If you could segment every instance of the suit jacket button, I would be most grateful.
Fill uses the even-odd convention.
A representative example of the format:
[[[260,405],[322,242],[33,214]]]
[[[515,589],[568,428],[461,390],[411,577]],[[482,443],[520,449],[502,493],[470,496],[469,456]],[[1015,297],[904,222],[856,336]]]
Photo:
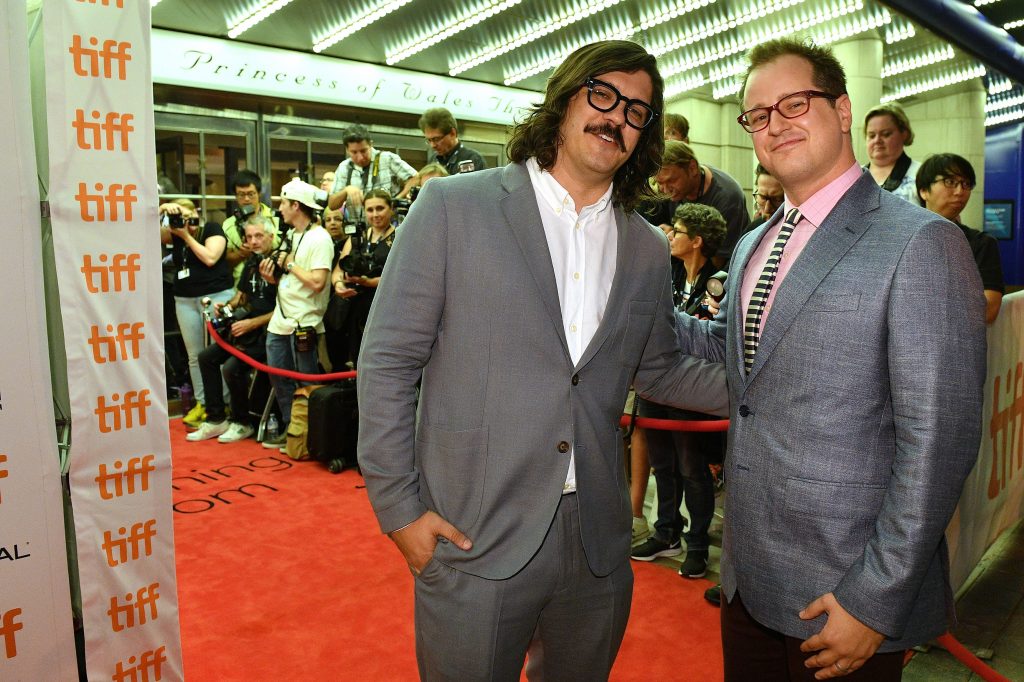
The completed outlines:
[[[558,452],[563,454],[569,452],[570,448],[570,444],[566,441],[562,441],[558,443],[557,448]]]
[[[580,379],[578,374],[574,374],[572,377],[571,382],[573,386],[579,385],[578,384],[580,380]]]
[[[750,413],[748,406],[744,404],[744,405],[739,406],[738,410],[740,417],[747,417]]]

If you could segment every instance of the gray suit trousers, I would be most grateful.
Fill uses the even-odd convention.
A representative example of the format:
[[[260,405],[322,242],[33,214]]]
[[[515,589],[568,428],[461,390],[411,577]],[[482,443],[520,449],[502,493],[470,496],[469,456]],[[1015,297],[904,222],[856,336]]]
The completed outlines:
[[[507,579],[487,579],[460,571],[432,559],[415,580],[416,649],[421,679],[430,682],[519,681],[528,648],[531,657],[527,669],[529,680],[594,682],[607,679],[625,630],[631,605],[633,574],[627,561],[605,577],[597,577],[590,571],[581,540],[576,494],[564,495],[540,549],[521,571]]]

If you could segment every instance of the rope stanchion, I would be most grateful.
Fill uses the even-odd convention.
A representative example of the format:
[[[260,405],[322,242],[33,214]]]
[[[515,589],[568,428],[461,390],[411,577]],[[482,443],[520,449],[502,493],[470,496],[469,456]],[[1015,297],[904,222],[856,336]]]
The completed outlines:
[[[1009,678],[1003,676],[980,660],[948,632],[935,640],[960,662],[986,682],[1010,682]]]
[[[729,419],[713,420],[690,420],[660,419],[640,417],[633,420],[630,415],[623,414],[620,420],[620,426],[628,427],[632,424],[641,428],[671,431],[690,432],[720,432],[727,431],[729,426]]]
[[[271,374],[288,377],[300,381],[325,382],[354,378],[358,375],[354,370],[324,374],[308,374],[269,366],[252,358],[227,342],[220,336],[210,321],[207,321],[207,327],[211,337],[222,349],[256,369]]]

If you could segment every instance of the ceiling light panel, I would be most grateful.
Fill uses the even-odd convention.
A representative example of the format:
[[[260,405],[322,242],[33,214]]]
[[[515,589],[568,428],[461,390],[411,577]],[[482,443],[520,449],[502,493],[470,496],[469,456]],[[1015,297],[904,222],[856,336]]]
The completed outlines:
[[[985,108],[986,113],[1001,111],[1007,109],[1024,106],[1024,92],[1019,91],[1011,95],[992,98],[988,99]]]
[[[681,74],[685,80],[692,77],[692,71],[702,66],[712,64],[735,55],[744,53],[764,40],[764,36],[782,37],[806,31],[815,26],[828,22],[863,8],[863,2],[847,2],[830,9],[820,9],[808,12],[802,11],[769,25],[759,24],[753,30],[742,35],[735,33],[720,36],[711,43],[704,43],[689,51],[680,58],[664,64],[660,69],[663,77],[668,79]],[[858,17],[861,31],[876,27],[889,19],[888,12],[871,10]],[[701,30],[717,30],[720,22],[713,22]],[[850,34],[852,28],[844,26],[841,33]],[[651,47],[652,52],[658,49]],[[676,84],[671,82],[673,89]]]
[[[608,21],[604,29],[599,29],[579,38],[563,40],[561,46],[544,51],[541,57],[525,65],[513,67],[510,71],[506,71],[503,81],[507,86],[553,69],[564,61],[568,56],[581,47],[590,43],[607,40],[622,40],[632,38],[639,29],[627,20]]]
[[[833,23],[826,23],[819,26],[819,30],[811,33],[810,36],[816,45],[823,46],[844,40],[853,36],[873,30],[891,21],[891,17],[885,9],[868,9],[852,15],[840,18]],[[713,86],[713,98],[719,99],[738,93],[741,86],[740,80],[733,75],[727,79]]]
[[[953,59],[955,54],[950,44],[932,46],[925,50],[911,54],[901,54],[886,60],[881,73],[883,79],[910,71],[926,67],[934,64]]]
[[[916,31],[915,26],[905,19],[900,18],[893,20],[891,24],[886,28],[885,35],[885,41],[887,45],[894,44],[915,37]]]
[[[258,24],[283,7],[291,3],[293,0],[264,0],[257,3],[246,13],[228,24],[228,37],[234,39],[249,29]]]
[[[393,65],[480,23],[489,19],[521,3],[523,0],[486,0],[470,6],[461,11],[459,15],[451,17],[445,21],[445,25],[437,28],[389,50],[386,55],[386,64]],[[616,4],[622,0],[616,0],[612,4]]]
[[[526,45],[620,4],[624,0],[585,0],[579,6],[561,10],[556,14],[542,19],[539,23],[507,36],[502,40],[459,57],[449,65],[449,75],[456,76],[466,71]]]
[[[1005,23],[1003,25],[1004,30],[1010,31],[1024,26],[1024,18]]]
[[[350,36],[358,32],[411,2],[413,0],[385,0],[371,3],[365,6],[360,10],[351,14],[342,21],[337,24],[335,28],[315,39],[313,47],[314,52],[319,53]]]
[[[1017,108],[994,114],[986,118],[985,123],[986,127],[989,127],[1015,121],[1024,119],[1024,108]]]
[[[954,84],[985,76],[985,66],[975,63],[947,69],[929,77],[911,80],[898,85],[889,92],[881,97],[881,103],[897,100],[942,88]]]
[[[1013,89],[1013,85],[1009,79],[999,74],[991,72],[988,72],[987,77],[987,89],[989,94],[993,95],[1009,91],[1009,90]]]
[[[699,9],[715,4],[716,0],[688,0],[684,2],[673,2],[669,1],[668,5],[656,10],[643,12],[643,17],[640,23],[640,30],[648,30],[662,24],[679,18]]]

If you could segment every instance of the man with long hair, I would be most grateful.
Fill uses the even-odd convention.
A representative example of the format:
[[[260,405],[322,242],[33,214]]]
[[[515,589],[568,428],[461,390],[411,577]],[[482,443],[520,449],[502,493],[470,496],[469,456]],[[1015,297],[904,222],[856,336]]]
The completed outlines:
[[[421,677],[431,680],[518,680],[529,648],[528,673],[554,680],[606,680],[628,620],[633,580],[628,560],[631,526],[616,425],[631,381],[644,396],[683,406],[692,393],[721,395],[717,415],[728,410],[724,392],[694,382],[695,375],[724,384],[723,367],[681,356],[676,349],[666,238],[632,211],[662,160],[662,82],[653,56],[632,42],[610,41],[581,47],[551,75],[543,102],[532,109],[511,135],[508,167],[454,176],[425,186],[398,233],[369,317],[359,361],[359,460],[381,529],[395,542],[415,576],[416,643]]]

